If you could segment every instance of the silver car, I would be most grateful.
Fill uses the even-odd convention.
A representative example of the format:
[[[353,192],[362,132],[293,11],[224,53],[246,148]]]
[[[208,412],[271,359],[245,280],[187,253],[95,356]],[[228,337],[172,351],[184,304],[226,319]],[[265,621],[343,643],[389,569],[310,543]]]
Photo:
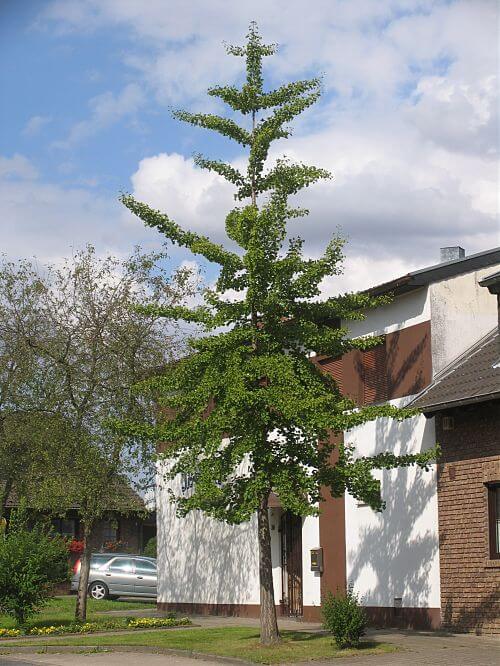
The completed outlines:
[[[96,600],[117,598],[121,596],[134,597],[157,598],[157,568],[155,559],[137,555],[109,553],[98,553],[91,556],[88,591],[90,596]],[[76,563],[71,583],[71,591],[77,591],[80,575],[79,563]]]

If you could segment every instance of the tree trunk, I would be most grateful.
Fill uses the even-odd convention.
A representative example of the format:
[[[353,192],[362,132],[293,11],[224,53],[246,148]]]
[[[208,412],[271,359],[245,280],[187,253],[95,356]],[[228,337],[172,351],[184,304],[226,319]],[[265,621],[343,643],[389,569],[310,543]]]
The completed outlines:
[[[84,523],[84,534],[83,536],[84,548],[82,552],[80,560],[81,564],[80,569],[80,573],[75,612],[75,620],[82,623],[86,621],[88,584],[90,568],[91,552],[92,551],[90,541],[91,529]]]
[[[267,495],[261,502],[258,512],[259,567],[260,585],[260,640],[262,645],[274,645],[280,642],[280,637],[278,631],[273,582],[271,554],[271,539],[269,526],[268,505]]]
[[[8,479],[4,480],[4,486],[0,498],[0,520],[5,516],[5,512],[6,504],[12,489],[13,483],[13,478]]]

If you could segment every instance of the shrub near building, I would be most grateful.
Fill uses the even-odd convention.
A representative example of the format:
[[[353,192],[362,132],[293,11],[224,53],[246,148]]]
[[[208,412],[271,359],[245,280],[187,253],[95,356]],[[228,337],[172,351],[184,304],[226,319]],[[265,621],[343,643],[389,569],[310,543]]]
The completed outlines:
[[[49,532],[44,526],[38,524],[28,530],[26,513],[21,509],[12,513],[8,530],[0,535],[0,611],[14,618],[18,626],[23,626],[28,618],[40,610],[54,594],[55,585],[69,579],[68,556],[68,546],[62,538]]]
[[[333,634],[335,642],[339,649],[344,649],[353,647],[358,648],[360,643],[360,638],[364,635],[367,621],[363,608],[360,606],[357,595],[353,592],[353,587],[349,586],[345,594],[340,593],[335,596],[329,591],[322,604],[322,612],[324,623],[324,627]]]

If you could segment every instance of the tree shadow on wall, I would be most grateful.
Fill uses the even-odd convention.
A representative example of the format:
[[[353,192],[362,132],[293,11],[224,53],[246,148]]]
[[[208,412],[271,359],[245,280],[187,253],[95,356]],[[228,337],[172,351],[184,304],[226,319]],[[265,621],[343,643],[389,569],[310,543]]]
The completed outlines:
[[[393,598],[402,597],[403,607],[427,607],[431,589],[430,578],[433,562],[438,550],[438,530],[424,529],[415,532],[415,524],[421,517],[429,503],[435,496],[435,482],[431,472],[410,468],[403,468],[396,471],[382,470],[382,496],[386,503],[386,509],[378,514],[372,514],[368,524],[360,529],[358,548],[349,552],[351,565],[349,580],[355,585],[366,566],[372,568],[376,576],[376,581],[371,589],[364,594],[363,603],[367,606],[389,607],[393,605]],[[416,450],[412,421],[397,422],[381,418],[376,424],[376,452],[391,450],[403,454]],[[433,441],[434,428],[431,422],[426,422],[423,441]],[[402,625],[402,618],[398,617],[399,609],[394,609],[392,618],[394,626]],[[365,512],[373,511],[368,507],[355,509]],[[426,615],[423,611],[421,620],[425,626]]]
[[[255,586],[253,582],[258,574],[258,544],[254,521],[237,526],[233,526],[212,520],[200,512],[193,512],[184,519],[174,518],[174,506],[166,507],[160,519],[164,521],[159,547],[159,601],[178,605],[187,604],[193,605],[190,610],[196,613],[215,613],[223,615],[238,614],[238,606],[255,602]]]
[[[386,349],[387,377],[387,386],[389,395],[412,395],[421,391],[431,380],[431,372],[430,363],[424,364],[427,357],[426,352],[429,346],[429,334],[427,333],[415,344],[409,353],[407,353],[403,361],[399,361],[399,351],[401,331],[397,331],[392,334]],[[412,378],[409,384],[409,378]]]

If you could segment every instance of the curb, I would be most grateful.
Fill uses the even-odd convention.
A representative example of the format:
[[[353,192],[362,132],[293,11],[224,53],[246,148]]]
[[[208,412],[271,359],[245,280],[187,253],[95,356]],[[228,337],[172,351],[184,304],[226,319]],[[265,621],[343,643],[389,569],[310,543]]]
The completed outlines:
[[[57,645],[45,646],[41,644],[39,648],[33,646],[13,646],[9,648],[0,648],[0,655],[17,654],[38,654],[71,653],[75,654],[82,653],[107,653],[111,652],[116,653],[124,652],[148,654],[160,654],[177,656],[226,664],[234,664],[242,666],[255,666],[255,663],[232,657],[227,657],[194,651],[170,648],[152,648],[145,646],[94,646],[90,645],[76,646],[55,646]]]

